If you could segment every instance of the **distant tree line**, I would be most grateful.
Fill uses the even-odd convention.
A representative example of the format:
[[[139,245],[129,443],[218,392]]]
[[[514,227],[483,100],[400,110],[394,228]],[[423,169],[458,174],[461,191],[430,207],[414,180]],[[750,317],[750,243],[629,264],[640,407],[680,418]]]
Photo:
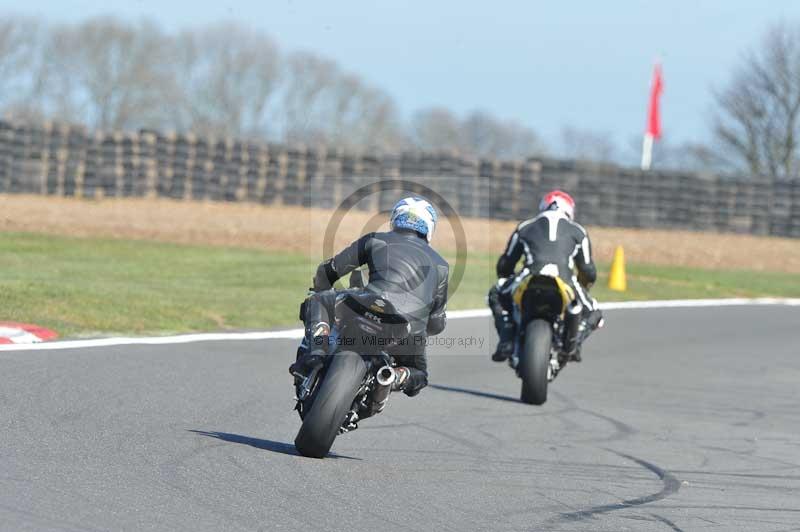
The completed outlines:
[[[201,135],[252,137],[295,143],[325,144],[354,149],[383,149],[452,150],[483,157],[518,158],[548,154],[544,143],[530,127],[477,110],[461,117],[445,107],[423,108],[407,119],[400,116],[392,96],[314,52],[283,52],[269,36],[230,21],[170,34],[149,21],[129,22],[107,17],[89,19],[78,24],[47,24],[38,19],[8,16],[0,18],[0,113],[9,118],[24,120],[56,120],[83,124],[99,130],[148,129],[191,131]],[[656,147],[653,166],[744,173],[763,176],[797,177],[800,166],[800,24],[780,23],[769,28],[760,44],[744,55],[727,86],[715,91],[708,142],[674,145],[662,140]],[[622,149],[611,140],[611,134],[568,126],[550,154],[561,157],[637,164],[641,139],[637,135]]]
[[[202,134],[256,137],[278,141],[329,144],[348,148],[425,149],[455,150],[480,156],[523,157],[542,154],[544,148],[533,130],[516,122],[501,120],[479,110],[462,118],[441,107],[420,111],[409,122],[401,118],[391,96],[322,56],[307,52],[283,52],[269,36],[234,23],[222,23],[172,34],[147,21],[131,23],[112,18],[95,18],[76,24],[51,25],[31,18],[5,17],[0,19],[0,113],[13,119],[50,119],[84,124],[95,129],[169,129]]]
[[[766,177],[795,179],[800,177],[800,24],[783,21],[767,28],[760,43],[744,52],[727,84],[714,90],[708,141],[675,145],[662,141],[656,144],[654,167],[664,166]],[[641,137],[634,137],[625,151],[620,151],[606,135],[591,131],[568,128],[564,130],[562,154],[576,159],[613,160],[635,164],[641,144]]]
[[[722,163],[736,169],[743,169],[755,175],[796,178],[800,173],[800,24],[782,22],[769,28],[758,46],[748,51],[740,62],[727,86],[715,93],[716,105],[713,128],[716,145],[714,151]]]

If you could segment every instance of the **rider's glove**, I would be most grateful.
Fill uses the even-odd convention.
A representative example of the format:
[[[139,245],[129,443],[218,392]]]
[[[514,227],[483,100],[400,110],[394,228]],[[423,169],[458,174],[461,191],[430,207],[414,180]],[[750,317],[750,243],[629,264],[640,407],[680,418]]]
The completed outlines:
[[[582,271],[578,271],[578,281],[582,286],[588,290],[592,287],[594,283],[588,281],[587,277]]]
[[[324,262],[318,267],[312,282],[313,289],[317,292],[331,289],[333,287],[333,283],[338,279],[334,266],[333,259]]]

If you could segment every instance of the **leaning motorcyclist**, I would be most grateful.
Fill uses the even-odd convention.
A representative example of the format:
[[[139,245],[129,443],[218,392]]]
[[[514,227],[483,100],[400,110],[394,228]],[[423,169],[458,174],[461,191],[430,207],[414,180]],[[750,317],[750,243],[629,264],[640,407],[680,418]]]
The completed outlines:
[[[402,319],[408,322],[409,341],[402,345],[393,346],[389,351],[397,363],[394,390],[401,390],[409,396],[415,395],[428,384],[427,364],[425,349],[427,335],[437,335],[445,329],[449,265],[430,245],[438,217],[434,208],[427,200],[417,197],[407,197],[396,204],[391,212],[390,231],[369,233],[360,238],[332,258],[320,264],[313,281],[314,293],[305,302],[304,322],[309,351],[298,353],[298,360],[289,368],[292,375],[304,375],[313,367],[321,364],[328,351],[329,335],[337,315],[336,305],[350,294],[355,295],[353,291],[334,291],[332,287],[335,282],[362,265],[368,265],[368,282],[362,290],[388,301]]]
[[[512,315],[513,308],[512,293],[521,277],[529,272],[559,277],[573,289],[582,308],[582,312],[566,318],[580,320],[575,326],[566,329],[576,331],[576,337],[566,345],[574,345],[576,349],[570,354],[572,360],[581,362],[580,345],[594,329],[603,326],[602,314],[597,305],[597,301],[589,295],[588,290],[595,281],[597,273],[591,254],[591,244],[586,230],[574,221],[575,203],[571,195],[559,190],[554,190],[544,195],[539,206],[540,214],[519,224],[511,236],[504,252],[498,260],[496,268],[498,283],[489,291],[488,302],[493,314],[500,342],[491,359],[498,362],[506,360],[513,354],[516,332],[516,325]],[[515,268],[521,257],[524,261],[524,267],[515,275]]]

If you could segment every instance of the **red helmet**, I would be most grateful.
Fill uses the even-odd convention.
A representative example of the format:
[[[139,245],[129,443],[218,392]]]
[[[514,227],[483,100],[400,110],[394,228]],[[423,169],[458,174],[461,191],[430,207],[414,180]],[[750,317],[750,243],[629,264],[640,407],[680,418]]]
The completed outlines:
[[[544,211],[552,208],[552,205],[555,204],[555,209],[564,212],[570,219],[574,219],[575,203],[573,198],[567,193],[560,190],[552,190],[544,195],[540,203],[539,208],[540,211]]]

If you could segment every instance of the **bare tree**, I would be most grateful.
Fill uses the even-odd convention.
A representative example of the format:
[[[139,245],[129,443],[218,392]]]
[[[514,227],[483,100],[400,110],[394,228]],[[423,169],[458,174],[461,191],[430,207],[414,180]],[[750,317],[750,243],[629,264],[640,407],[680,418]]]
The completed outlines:
[[[461,138],[460,123],[457,117],[448,109],[440,107],[435,107],[418,111],[412,119],[409,132],[411,142],[417,149],[426,150],[454,150],[461,149]]]
[[[430,108],[417,113],[412,120],[410,127],[410,136],[413,145],[419,149],[428,150],[449,149],[484,157],[526,157],[540,155],[545,151],[543,145],[533,131],[513,121],[501,121],[483,111],[474,111],[461,120],[446,108]]]
[[[178,120],[182,128],[189,128],[201,134],[245,134],[250,135],[267,134],[270,126],[267,120],[266,111],[278,84],[280,59],[277,47],[272,40],[262,34],[231,23],[222,23],[197,30],[185,31],[178,37],[176,45],[176,92],[173,96],[174,103],[180,111]]]
[[[392,98],[382,91],[365,85],[358,77],[351,74],[341,74],[334,80],[330,92],[333,100],[328,107],[330,115],[327,119],[327,140],[338,145],[348,147],[371,147],[386,148],[397,147],[402,140],[395,106]]]
[[[172,128],[216,135],[243,135],[279,138],[289,142],[324,143],[354,149],[415,147],[426,150],[451,149],[486,157],[523,157],[542,153],[542,145],[534,131],[516,122],[501,120],[478,110],[461,119],[444,107],[421,110],[406,124],[399,119],[393,97],[325,58],[305,51],[283,56],[269,37],[233,23],[222,23],[169,35],[147,21],[132,23],[102,17],[75,24],[47,26],[19,18],[0,19],[0,110],[19,116],[74,121],[99,129]]]
[[[290,55],[285,61],[282,88],[282,98],[277,112],[285,140],[292,142],[321,142],[325,140],[324,103],[338,73],[338,66],[332,61],[324,59],[310,53],[298,52]]]
[[[477,152],[484,156],[498,157],[523,158],[544,155],[547,151],[544,144],[533,130],[513,120],[496,121],[494,126],[492,140],[488,145],[490,149]],[[469,117],[465,123],[465,128],[470,124]]]
[[[732,171],[729,162],[722,158],[719,151],[709,144],[695,141],[673,142],[668,137],[664,137],[654,144],[652,159],[653,168],[660,169],[720,173]],[[638,134],[628,137],[627,142],[622,144],[622,148],[612,162],[625,166],[638,167],[641,161],[642,139]]]
[[[42,113],[37,100],[40,91],[38,63],[41,57],[41,25],[33,19],[10,16],[0,18],[0,107],[4,113],[15,118],[27,118],[40,117]]]
[[[405,141],[394,100],[387,94],[380,90],[372,88],[363,88],[359,98],[360,117],[357,125],[354,129],[355,133],[353,140],[356,144],[366,148],[373,147],[388,149],[398,149],[404,146]]]
[[[474,154],[482,156],[490,155],[495,156],[505,148],[504,144],[507,139],[499,138],[500,129],[499,125],[495,119],[487,113],[482,111],[474,111],[462,121],[459,127],[460,133],[459,137],[462,149]]]
[[[798,175],[798,131],[800,111],[800,26],[779,24],[769,28],[759,48],[747,54],[727,87],[715,95],[717,110],[714,123],[714,135],[721,149],[720,155],[729,161],[733,167],[758,175],[790,177]]]
[[[348,148],[383,147],[397,146],[402,138],[393,100],[383,91],[366,85],[359,77],[342,71],[336,63],[310,53],[302,52],[291,54],[286,61],[281,92],[283,96],[277,109],[278,121],[282,124],[284,139],[290,142],[325,143]]]
[[[169,122],[165,112],[166,97],[164,91],[173,84],[169,41],[156,26],[147,22],[130,25],[108,18],[96,18],[78,25],[63,25],[52,29],[45,53],[45,66],[51,101],[57,116],[72,120],[88,121],[91,126],[103,129],[164,126]]]
[[[616,146],[608,133],[570,127],[565,127],[562,131],[562,154],[569,159],[611,162],[616,161],[618,155]]]

